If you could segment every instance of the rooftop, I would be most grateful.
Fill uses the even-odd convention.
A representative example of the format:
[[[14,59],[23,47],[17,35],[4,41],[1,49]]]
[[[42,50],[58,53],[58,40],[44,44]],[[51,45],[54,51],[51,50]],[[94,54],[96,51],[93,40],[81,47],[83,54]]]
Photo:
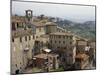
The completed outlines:
[[[53,33],[50,33],[50,35],[62,35],[73,36],[74,34],[73,33],[61,32],[57,32]]]
[[[33,33],[32,29],[27,29],[29,30],[20,30],[12,31],[12,37],[17,38],[15,37],[20,37],[28,35],[33,34]]]
[[[89,56],[86,54],[84,53],[80,53],[76,55],[76,58],[81,59],[83,60],[88,58]]]
[[[46,26],[55,26],[56,24],[52,22],[44,22],[38,21],[40,22],[32,22],[33,25],[37,27]]]
[[[78,42],[79,41],[88,41],[88,39],[78,36],[76,36]]]
[[[12,16],[11,18],[12,22],[27,22],[27,18],[26,20],[25,16]]]

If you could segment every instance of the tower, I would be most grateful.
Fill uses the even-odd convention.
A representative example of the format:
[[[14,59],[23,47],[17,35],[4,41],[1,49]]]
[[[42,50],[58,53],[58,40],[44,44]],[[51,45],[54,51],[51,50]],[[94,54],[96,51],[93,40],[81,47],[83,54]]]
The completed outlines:
[[[28,9],[30,10],[26,10],[26,18],[29,20],[27,21],[31,21],[33,15],[32,14],[32,10]]]

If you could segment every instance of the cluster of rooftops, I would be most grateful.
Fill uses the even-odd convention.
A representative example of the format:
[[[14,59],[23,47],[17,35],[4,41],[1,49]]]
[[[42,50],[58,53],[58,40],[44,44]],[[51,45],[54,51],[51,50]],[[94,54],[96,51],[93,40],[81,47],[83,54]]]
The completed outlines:
[[[51,22],[46,18],[45,18],[42,20],[41,20],[36,17],[35,18],[32,22],[29,23],[32,25],[36,27],[47,26],[53,26],[51,25],[56,26],[57,26],[57,24],[53,22]],[[33,34],[32,29],[27,29],[29,30],[22,30],[16,31],[12,31],[12,36],[15,37],[26,35]],[[89,40],[82,37],[76,35],[76,34],[69,32],[65,31],[67,32],[59,32],[61,33],[58,32],[50,33],[50,35],[62,35],[75,36],[77,37],[77,40],[81,40],[79,39],[86,41],[87,41]],[[12,22],[19,23],[23,23],[27,24],[28,22],[27,18],[24,16],[12,16]],[[62,29],[63,29],[63,28],[62,27]]]

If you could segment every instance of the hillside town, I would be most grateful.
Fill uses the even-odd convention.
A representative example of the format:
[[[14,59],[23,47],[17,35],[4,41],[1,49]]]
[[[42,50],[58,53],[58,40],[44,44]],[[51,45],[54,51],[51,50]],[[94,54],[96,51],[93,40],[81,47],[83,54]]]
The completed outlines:
[[[29,10],[22,11],[26,13],[25,14],[24,16],[12,15],[11,18],[11,40],[11,69],[12,75],[18,74],[33,73],[39,73],[50,72],[67,71],[82,70],[86,70],[95,69],[96,67],[96,52],[95,41],[90,40],[86,38],[84,38],[73,33],[68,30],[65,29],[58,26],[56,22],[57,20],[58,19],[50,18],[42,14],[38,16],[34,16],[32,10],[28,9]]]

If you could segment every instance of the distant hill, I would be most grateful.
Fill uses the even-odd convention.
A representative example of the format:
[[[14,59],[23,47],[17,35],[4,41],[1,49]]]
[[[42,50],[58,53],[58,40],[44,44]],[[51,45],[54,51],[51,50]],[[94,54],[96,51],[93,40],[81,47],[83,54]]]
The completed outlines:
[[[90,40],[95,40],[95,36],[96,32],[95,27],[95,21],[87,21],[83,23],[76,23],[72,21],[68,20],[60,20],[55,23],[59,24],[57,25],[64,28],[69,31],[69,30],[76,34],[81,36],[85,38],[92,39]]]

